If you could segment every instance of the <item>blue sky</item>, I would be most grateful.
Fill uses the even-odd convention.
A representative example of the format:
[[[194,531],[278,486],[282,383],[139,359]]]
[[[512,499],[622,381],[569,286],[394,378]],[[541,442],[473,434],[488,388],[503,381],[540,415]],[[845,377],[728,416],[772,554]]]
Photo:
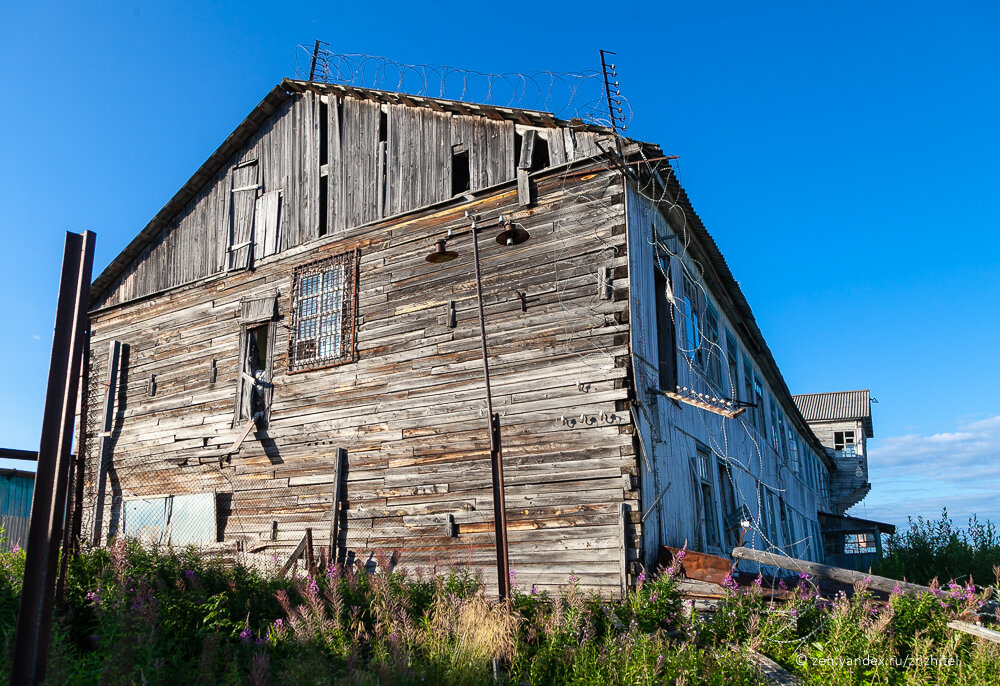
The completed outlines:
[[[0,394],[0,446],[36,449],[64,230],[92,229],[99,234],[95,274],[121,250],[282,76],[294,76],[297,45],[320,38],[336,52],[380,55],[407,63],[443,64],[486,72],[581,71],[599,67],[597,48],[615,50],[622,89],[635,111],[630,133],[676,155],[681,180],[740,281],[792,392],[870,388],[876,399],[871,457],[872,494],[855,512],[900,523],[909,515],[935,516],[943,505],[961,521],[973,511],[1000,523],[1000,376],[994,356],[1000,337],[999,205],[1000,101],[995,75],[1000,72],[999,9],[995,3],[857,2],[572,4],[546,14],[539,5],[301,3],[289,8],[270,3],[54,3],[9,1],[0,6],[0,80],[6,94],[0,112],[0,285],[5,296],[2,350],[7,361],[6,391]]]

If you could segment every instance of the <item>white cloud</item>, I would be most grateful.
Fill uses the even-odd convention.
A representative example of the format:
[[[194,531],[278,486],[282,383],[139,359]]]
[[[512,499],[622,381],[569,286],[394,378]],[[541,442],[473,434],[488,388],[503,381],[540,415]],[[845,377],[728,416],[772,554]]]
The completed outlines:
[[[880,439],[869,448],[869,465],[872,490],[864,502],[852,509],[852,514],[874,518],[905,526],[908,516],[936,519],[944,506],[957,524],[964,526],[971,514],[1000,524],[1000,415],[963,423],[953,431],[924,435],[916,433]]]

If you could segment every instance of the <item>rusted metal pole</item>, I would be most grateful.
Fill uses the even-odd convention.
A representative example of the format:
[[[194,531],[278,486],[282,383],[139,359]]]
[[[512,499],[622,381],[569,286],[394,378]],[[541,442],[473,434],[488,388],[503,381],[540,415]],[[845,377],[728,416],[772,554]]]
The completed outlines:
[[[65,514],[67,482],[79,383],[87,304],[96,235],[89,231],[82,234],[67,233],[57,304],[52,350],[42,424],[38,464],[32,505],[21,599],[16,628],[11,677],[11,684],[39,684],[43,682],[51,632],[51,619],[58,555]]]
[[[473,246],[477,291],[479,320],[481,331],[481,345],[491,450],[491,462],[498,583],[498,593],[501,600],[506,600],[510,594],[510,583],[505,506],[505,497],[502,464],[501,434],[498,414],[493,413],[487,346],[487,338],[483,299],[482,282],[477,223],[472,219]]]
[[[311,61],[309,77],[309,82],[313,81],[315,73],[316,64],[320,45],[320,42],[317,38],[315,41],[314,48]]]

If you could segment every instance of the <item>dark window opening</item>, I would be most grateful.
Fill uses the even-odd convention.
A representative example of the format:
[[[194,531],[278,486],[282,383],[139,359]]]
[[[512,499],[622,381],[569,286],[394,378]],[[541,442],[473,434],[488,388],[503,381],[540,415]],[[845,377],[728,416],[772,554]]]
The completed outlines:
[[[324,175],[320,177],[319,202],[319,236],[325,236],[329,230],[328,201],[329,195],[329,175]]]
[[[251,326],[244,328],[237,405],[237,424],[241,424],[252,419],[259,430],[265,428],[269,414],[271,394],[271,353],[273,346],[273,337],[272,322]]]
[[[380,114],[378,138],[379,142],[387,142],[388,138],[388,117],[387,112],[381,110]]]
[[[329,113],[329,108],[327,103],[321,101],[319,107],[319,134],[320,138],[319,161],[320,165],[327,164],[329,159],[328,135]]]
[[[677,386],[677,369],[675,327],[673,316],[673,309],[668,299],[668,281],[659,268],[654,268],[655,302],[656,306],[659,385],[661,390],[675,391]]]
[[[531,164],[529,168],[530,171],[546,168],[550,165],[550,159],[549,148],[546,140],[540,136],[536,136],[532,152]]]
[[[515,131],[514,140],[514,168],[519,170],[522,151],[523,140],[523,136]]]
[[[471,174],[470,161],[468,151],[463,148],[453,148],[452,159],[452,195],[456,195],[471,190]]]

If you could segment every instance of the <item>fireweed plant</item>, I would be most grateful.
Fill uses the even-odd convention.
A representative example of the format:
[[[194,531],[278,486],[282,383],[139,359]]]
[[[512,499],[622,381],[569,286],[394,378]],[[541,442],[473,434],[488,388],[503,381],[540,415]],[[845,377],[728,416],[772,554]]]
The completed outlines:
[[[719,613],[703,618],[678,594],[677,563],[655,575],[640,574],[626,598],[612,601],[582,589],[572,576],[560,596],[512,583],[516,592],[507,604],[486,595],[480,575],[461,568],[442,574],[400,571],[397,557],[377,556],[373,572],[357,566],[332,565],[314,576],[297,570],[289,579],[196,555],[189,550],[146,548],[119,538],[106,548],[85,550],[70,563],[65,608],[56,616],[47,683],[114,684],[690,684],[766,684],[746,657],[750,648],[770,656],[793,670],[808,683],[998,683],[1000,647],[946,630],[944,623],[967,612],[984,594],[970,586],[946,586],[926,596],[893,595],[887,603],[876,600],[862,584],[851,596],[819,599],[806,579],[794,586],[789,602],[773,606],[758,586],[730,589]],[[0,632],[4,649],[3,680],[8,676],[25,553],[17,549],[0,553]],[[880,656],[888,665],[872,667],[798,663],[803,655],[811,658]],[[952,656],[957,664],[908,667],[889,659],[902,657]]]

